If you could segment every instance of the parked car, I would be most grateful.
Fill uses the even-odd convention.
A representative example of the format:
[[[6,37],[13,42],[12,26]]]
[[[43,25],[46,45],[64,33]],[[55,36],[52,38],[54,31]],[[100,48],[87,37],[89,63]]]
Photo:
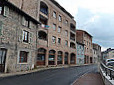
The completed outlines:
[[[107,66],[110,68],[113,68],[114,70],[114,61],[109,61],[111,62],[107,62]]]
[[[107,59],[106,61],[106,65],[108,65],[108,63],[113,62],[114,62],[114,59]]]

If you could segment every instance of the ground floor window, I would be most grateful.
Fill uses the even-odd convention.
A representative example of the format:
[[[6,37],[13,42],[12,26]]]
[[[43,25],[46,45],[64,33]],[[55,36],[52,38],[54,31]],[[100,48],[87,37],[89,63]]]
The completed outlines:
[[[58,53],[58,59],[57,57],[58,60],[58,64],[62,64],[62,52],[60,50]]]
[[[71,64],[75,64],[75,54],[71,54],[70,60]]]
[[[29,52],[24,51],[20,51],[20,56],[19,60],[20,58],[19,62],[22,63],[27,63],[28,53]]]
[[[46,50],[42,48],[40,48],[39,50],[38,48],[38,53],[37,60],[40,61],[44,61],[45,59]]]
[[[48,61],[49,59],[49,65],[54,65],[55,57],[55,51],[54,50],[50,50],[49,52],[49,56]]]
[[[68,53],[65,53],[65,59],[64,57],[65,61],[65,64],[68,64]]]

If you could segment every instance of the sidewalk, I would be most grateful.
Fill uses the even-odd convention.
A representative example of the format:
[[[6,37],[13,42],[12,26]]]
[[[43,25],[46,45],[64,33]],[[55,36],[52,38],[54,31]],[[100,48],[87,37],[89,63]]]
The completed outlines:
[[[73,85],[104,85],[101,75],[98,73],[88,73],[90,74],[85,74],[85,75],[81,77],[77,80],[75,82]]]

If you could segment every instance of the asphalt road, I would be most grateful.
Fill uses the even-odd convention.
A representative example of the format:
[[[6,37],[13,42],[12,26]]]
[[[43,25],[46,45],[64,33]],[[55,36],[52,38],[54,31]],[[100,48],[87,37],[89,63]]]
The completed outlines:
[[[55,69],[54,69],[42,71],[38,72],[25,75],[21,76],[10,77],[8,78],[0,79],[0,85],[70,85],[77,79],[81,76],[86,73],[97,72],[98,70],[98,69],[97,65],[92,65],[88,66],[74,67],[65,68]]]

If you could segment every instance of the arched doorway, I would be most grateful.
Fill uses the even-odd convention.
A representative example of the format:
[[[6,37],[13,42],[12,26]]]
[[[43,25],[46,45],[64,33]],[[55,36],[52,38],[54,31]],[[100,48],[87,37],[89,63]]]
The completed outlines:
[[[39,48],[38,50],[37,61],[37,65],[45,65],[45,62],[46,50],[42,48]]]
[[[61,64],[62,64],[62,59],[63,53],[60,51],[58,51],[57,63],[58,65]]]
[[[70,64],[75,64],[76,60],[76,58],[74,53],[71,53],[70,58]]]
[[[49,65],[54,65],[55,63],[55,52],[56,54],[55,50],[50,50],[49,53],[49,58],[48,59]]]
[[[68,52],[65,52],[65,57],[64,58],[65,64],[68,64],[68,54],[69,56]]]

